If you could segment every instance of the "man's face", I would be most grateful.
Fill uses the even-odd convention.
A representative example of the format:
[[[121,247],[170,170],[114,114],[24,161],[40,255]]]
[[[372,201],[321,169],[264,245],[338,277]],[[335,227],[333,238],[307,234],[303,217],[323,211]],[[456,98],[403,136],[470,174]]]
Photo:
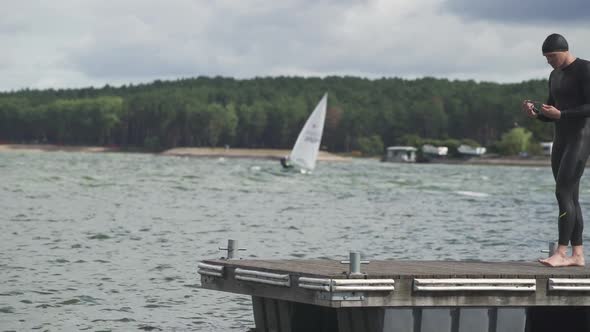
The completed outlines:
[[[567,52],[548,52],[543,54],[546,58],[549,65],[550,65],[555,69],[561,68],[564,67],[567,57]]]

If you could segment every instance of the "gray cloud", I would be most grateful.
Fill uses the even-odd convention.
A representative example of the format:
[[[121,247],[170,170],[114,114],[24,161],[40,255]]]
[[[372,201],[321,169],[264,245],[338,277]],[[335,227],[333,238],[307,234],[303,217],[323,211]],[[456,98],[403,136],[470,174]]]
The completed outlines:
[[[251,75],[258,71],[264,72],[281,65],[304,62],[331,44],[328,35],[330,23],[326,18],[330,12],[332,17],[349,7],[351,3],[334,1],[309,2],[303,7],[296,1],[286,1],[276,5],[266,5],[256,9],[238,5],[218,3],[213,6],[187,7],[180,17],[165,19],[155,18],[149,14],[122,15],[113,18],[89,32],[80,42],[66,49],[67,59],[63,62],[70,64],[87,75],[98,77],[143,77],[205,74],[212,75]]]
[[[4,21],[0,22],[0,36],[3,35],[12,35],[18,33],[24,32],[26,29],[26,25],[22,24],[24,23],[14,22],[13,22]]]
[[[517,1],[509,0],[479,1],[465,0],[446,0],[442,5],[442,9],[466,18],[477,20],[481,19],[502,22],[507,22],[529,24],[541,26],[556,22],[557,21],[562,24],[578,24],[583,21],[587,24],[590,19],[590,1],[586,0],[521,0]]]
[[[387,77],[401,77],[412,78],[425,76],[510,82],[547,76],[548,68],[540,53],[540,44],[548,33],[564,32],[574,53],[586,58],[590,55],[590,46],[586,43],[588,28],[586,21],[569,24],[565,32],[560,21],[547,19],[547,25],[517,24],[508,20],[496,21],[481,13],[494,12],[459,0],[368,0],[284,0],[275,2],[264,0],[171,0],[167,2],[152,0],[121,0],[116,3],[97,0],[56,0],[42,8],[28,2],[18,2],[0,11],[0,39],[4,50],[0,55],[0,90],[28,87],[66,87],[147,82],[157,79],[218,75],[246,78],[259,76],[294,75],[302,76],[353,75],[372,78]],[[500,7],[490,2],[491,9]],[[515,3],[512,8],[522,8]]]
[[[160,52],[160,48],[156,45],[122,45],[105,49],[97,47],[88,49],[71,55],[71,60],[70,65],[75,69],[79,70],[90,77],[103,78],[122,78],[127,77],[144,78],[159,77],[182,76],[187,74],[187,64],[169,59],[168,59]]]

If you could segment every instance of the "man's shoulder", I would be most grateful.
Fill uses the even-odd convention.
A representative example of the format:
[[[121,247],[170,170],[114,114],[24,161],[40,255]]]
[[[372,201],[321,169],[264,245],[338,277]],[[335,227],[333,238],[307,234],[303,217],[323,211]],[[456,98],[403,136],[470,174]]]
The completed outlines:
[[[577,64],[578,71],[582,72],[585,75],[590,75],[590,61],[584,59],[578,58]]]
[[[589,67],[590,65],[590,61],[585,59],[579,58],[577,58],[576,64],[581,67]]]

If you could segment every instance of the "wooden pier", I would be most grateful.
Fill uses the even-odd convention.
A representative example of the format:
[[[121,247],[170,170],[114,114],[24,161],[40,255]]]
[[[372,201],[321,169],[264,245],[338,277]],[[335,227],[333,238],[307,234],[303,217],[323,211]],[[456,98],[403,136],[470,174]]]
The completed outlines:
[[[410,261],[378,260],[363,264],[361,271],[337,260],[262,260],[215,259],[202,261],[199,265],[202,288],[251,295],[257,332],[327,331],[332,332],[485,332],[590,331],[590,269],[581,267],[552,268],[533,262]]]

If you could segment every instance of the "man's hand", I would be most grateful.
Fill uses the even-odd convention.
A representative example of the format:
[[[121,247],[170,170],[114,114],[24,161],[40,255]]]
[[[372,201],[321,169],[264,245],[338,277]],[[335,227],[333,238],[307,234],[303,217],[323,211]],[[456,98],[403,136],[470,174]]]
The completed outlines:
[[[543,104],[541,110],[540,110],[545,117],[553,119],[560,119],[561,115],[561,111],[555,108],[554,106]]]
[[[534,106],[535,105],[528,100],[524,100],[522,103],[521,107],[524,113],[530,118],[535,118],[537,117],[537,113],[533,110]]]

